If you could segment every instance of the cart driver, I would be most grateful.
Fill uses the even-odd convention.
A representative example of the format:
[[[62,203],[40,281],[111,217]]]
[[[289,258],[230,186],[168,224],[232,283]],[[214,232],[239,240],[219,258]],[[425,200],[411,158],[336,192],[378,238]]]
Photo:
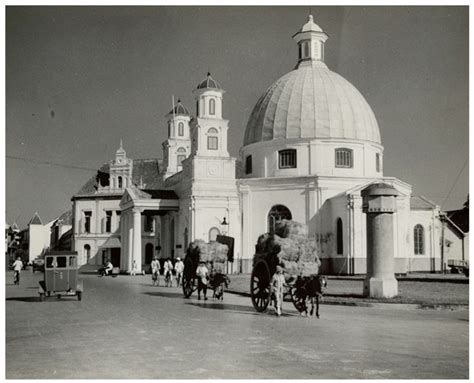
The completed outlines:
[[[277,264],[276,268],[276,272],[273,276],[271,282],[271,288],[275,298],[275,307],[277,316],[281,316],[282,311],[283,293],[285,282],[285,278],[283,274],[283,268]]]
[[[201,261],[198,266],[196,271],[196,275],[198,279],[198,300],[200,300],[201,290],[203,291],[204,300],[207,300],[206,294],[207,292],[207,286],[208,282],[209,272],[208,268],[206,266],[205,262]]]

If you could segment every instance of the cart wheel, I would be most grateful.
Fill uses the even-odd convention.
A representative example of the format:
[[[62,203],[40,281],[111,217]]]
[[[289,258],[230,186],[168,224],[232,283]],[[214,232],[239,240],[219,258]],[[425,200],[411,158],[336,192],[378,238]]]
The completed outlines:
[[[40,301],[44,301],[45,299],[45,294],[44,293],[40,293],[39,296]]]
[[[251,299],[254,307],[258,312],[262,312],[266,310],[270,302],[271,297],[270,278],[271,278],[269,269],[267,263],[262,260],[257,262],[252,271],[251,278]]]
[[[190,279],[185,278],[184,277],[182,287],[183,285],[183,293],[185,298],[189,298],[196,289],[195,283],[196,285],[196,279],[194,278],[188,278]]]
[[[291,299],[294,306],[299,312],[301,312],[305,311],[306,307],[306,294],[301,289],[299,290],[295,287],[293,285],[290,289]]]
[[[78,291],[77,294],[78,301],[81,301],[82,299],[82,292],[80,291]]]

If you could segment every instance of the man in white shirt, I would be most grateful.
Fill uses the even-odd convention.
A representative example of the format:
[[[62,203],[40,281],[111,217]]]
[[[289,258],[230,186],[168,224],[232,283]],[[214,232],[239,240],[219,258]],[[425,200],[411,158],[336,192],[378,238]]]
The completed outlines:
[[[179,287],[182,281],[182,279],[184,268],[184,264],[179,257],[178,257],[175,264],[176,277],[177,287]]]
[[[14,274],[14,284],[19,285],[20,279],[20,273],[23,268],[23,262],[21,261],[21,257],[17,257],[17,258],[13,264]]]
[[[165,261],[164,265],[164,269],[165,283],[166,287],[171,287],[172,285],[172,274],[173,266],[170,259],[169,258]]]

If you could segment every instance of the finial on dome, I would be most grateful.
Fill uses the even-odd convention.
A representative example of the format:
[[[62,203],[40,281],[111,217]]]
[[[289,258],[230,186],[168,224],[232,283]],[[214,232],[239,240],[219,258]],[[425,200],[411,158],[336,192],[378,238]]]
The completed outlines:
[[[312,14],[310,13],[308,18],[309,22],[314,22]]]

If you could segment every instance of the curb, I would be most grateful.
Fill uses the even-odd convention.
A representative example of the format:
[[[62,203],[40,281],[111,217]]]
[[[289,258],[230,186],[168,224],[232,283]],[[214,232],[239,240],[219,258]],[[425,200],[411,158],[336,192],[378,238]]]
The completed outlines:
[[[419,309],[430,310],[448,310],[452,311],[457,310],[469,310],[469,304],[430,304],[408,303],[393,303],[377,302],[355,301],[330,301],[324,300],[319,303],[322,305],[335,305],[355,307],[374,308],[392,309],[407,310]],[[248,293],[229,290],[226,290],[226,294],[227,293],[233,294],[249,298],[250,300],[250,294]]]

